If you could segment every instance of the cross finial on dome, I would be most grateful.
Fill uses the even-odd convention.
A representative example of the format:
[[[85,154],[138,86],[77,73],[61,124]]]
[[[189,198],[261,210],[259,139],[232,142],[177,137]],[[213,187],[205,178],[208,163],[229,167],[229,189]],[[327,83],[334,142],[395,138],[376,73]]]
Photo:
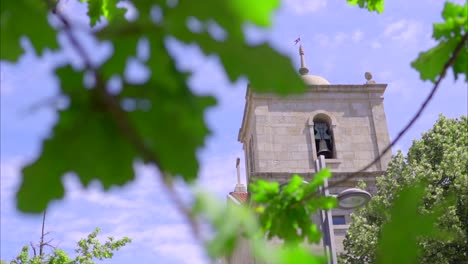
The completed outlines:
[[[304,50],[301,44],[299,47],[299,52],[301,63],[301,67],[299,69],[299,73],[302,75],[307,75],[305,74],[309,73],[309,69],[306,67],[304,55]]]
[[[246,187],[241,183],[240,176],[240,158],[237,158],[236,160],[237,178],[237,182],[234,193],[246,193],[247,191]]]

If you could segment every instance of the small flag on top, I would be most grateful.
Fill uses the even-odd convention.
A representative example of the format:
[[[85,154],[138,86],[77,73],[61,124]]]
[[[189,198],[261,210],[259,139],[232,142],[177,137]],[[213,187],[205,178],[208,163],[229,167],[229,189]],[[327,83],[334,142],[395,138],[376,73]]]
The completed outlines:
[[[294,45],[298,44],[301,40],[299,36],[294,42]]]

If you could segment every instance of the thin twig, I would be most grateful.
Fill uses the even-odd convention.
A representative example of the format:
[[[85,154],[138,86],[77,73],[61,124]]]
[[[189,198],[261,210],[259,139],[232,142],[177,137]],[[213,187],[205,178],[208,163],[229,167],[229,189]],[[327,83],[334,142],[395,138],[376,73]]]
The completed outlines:
[[[193,227],[191,229],[195,237],[200,237],[201,239],[201,234],[200,232],[199,225],[194,217],[192,217],[192,214],[190,210],[184,203],[180,197],[177,193],[175,189],[172,181],[173,177],[172,176],[166,173],[163,176],[164,183],[167,188],[168,194],[171,198],[175,204],[179,211],[183,211],[185,216],[186,215],[187,215],[191,216],[187,218],[191,227]]]
[[[46,211],[44,209],[42,223],[41,235],[39,247],[39,256],[43,256],[44,253],[43,250],[45,244],[44,243],[44,239],[45,235],[47,235],[45,232],[44,234],[45,224]]]
[[[54,13],[64,25],[64,30],[67,37],[70,42],[75,50],[77,51],[79,56],[82,58],[86,68],[89,70],[94,71],[94,69],[90,58],[88,57],[86,52],[84,48],[73,34],[71,25],[70,23],[62,13],[56,10],[55,9]]]
[[[32,242],[30,242],[30,245],[33,251],[34,257],[38,256],[37,255],[36,248]]]
[[[54,246],[51,244],[50,244],[53,240],[54,239],[50,239],[48,242],[44,243],[44,246],[47,246],[54,249],[57,247],[55,246]]]

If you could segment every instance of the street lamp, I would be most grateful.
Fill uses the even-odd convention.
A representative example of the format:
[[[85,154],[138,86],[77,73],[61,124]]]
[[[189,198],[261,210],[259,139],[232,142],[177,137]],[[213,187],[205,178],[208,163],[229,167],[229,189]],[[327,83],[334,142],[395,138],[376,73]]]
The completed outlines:
[[[321,227],[324,237],[323,242],[325,254],[327,255],[328,259],[328,264],[337,264],[336,247],[334,243],[335,240],[333,227],[331,211],[321,210],[320,213]],[[362,206],[370,200],[371,196],[368,192],[355,188],[349,188],[339,193],[336,197],[338,200],[338,204],[340,208],[347,209],[354,209]],[[317,172],[326,167],[325,161],[325,157],[321,154],[316,161],[316,168]],[[328,188],[328,180],[325,178],[323,187],[320,187],[320,191],[322,195],[326,196],[330,196]]]
[[[354,209],[360,207],[364,205],[371,199],[371,195],[369,192],[356,188],[349,188],[339,193],[336,197],[338,200],[338,206],[343,209]]]

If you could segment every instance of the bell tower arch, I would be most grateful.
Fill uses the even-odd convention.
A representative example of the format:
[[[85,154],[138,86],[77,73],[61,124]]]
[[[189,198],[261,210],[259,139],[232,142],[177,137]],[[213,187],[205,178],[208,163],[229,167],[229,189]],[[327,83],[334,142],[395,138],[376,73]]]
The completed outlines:
[[[366,80],[363,84],[332,84],[322,77],[309,74],[309,69],[305,66],[304,51],[301,45],[299,49],[301,60],[300,75],[308,87],[304,94],[282,97],[272,94],[257,94],[247,87],[244,115],[238,138],[243,145],[247,167],[246,175],[248,182],[255,178],[278,181],[282,183],[287,182],[293,174],[298,174],[309,180],[315,174],[315,161],[320,153],[326,156],[326,165],[334,175],[329,181],[330,185],[348,175],[359,170],[375,159],[390,142],[384,108],[384,93],[388,85],[376,83],[369,72],[365,74]],[[347,188],[356,186],[358,180],[365,180],[368,184],[368,191],[375,192],[375,177],[383,174],[392,156],[388,152],[379,161],[360,175],[330,189],[330,194],[336,194]],[[333,214],[336,218],[335,234],[338,251],[343,248],[341,243],[350,220],[350,210],[334,209]]]

